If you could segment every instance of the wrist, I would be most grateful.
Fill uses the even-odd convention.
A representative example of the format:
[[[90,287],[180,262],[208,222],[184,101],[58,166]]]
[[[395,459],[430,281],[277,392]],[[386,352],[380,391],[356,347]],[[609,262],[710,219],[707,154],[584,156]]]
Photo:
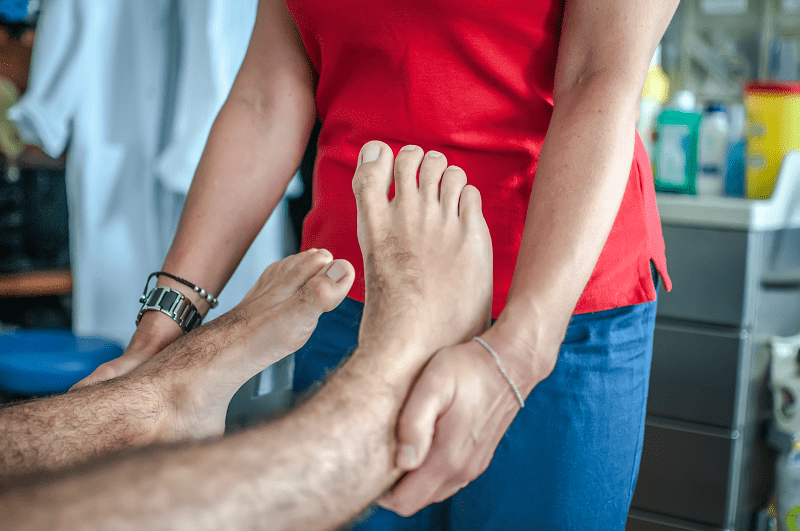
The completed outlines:
[[[167,315],[159,311],[148,311],[143,313],[140,321],[126,350],[127,352],[132,350],[153,355],[159,352],[183,335],[183,332],[178,324]]]
[[[205,316],[211,307],[205,297],[201,297],[197,292],[185,285],[163,275],[158,277],[156,284],[158,286],[164,286],[178,291],[193,304],[201,316]]]
[[[528,304],[523,307],[508,303],[495,323],[482,337],[498,352],[504,363],[509,365],[509,372],[514,374],[514,380],[520,388],[520,392],[525,396],[540,382],[549,376],[555,366],[558,353],[566,331],[566,325],[562,326],[552,315],[537,311]]]

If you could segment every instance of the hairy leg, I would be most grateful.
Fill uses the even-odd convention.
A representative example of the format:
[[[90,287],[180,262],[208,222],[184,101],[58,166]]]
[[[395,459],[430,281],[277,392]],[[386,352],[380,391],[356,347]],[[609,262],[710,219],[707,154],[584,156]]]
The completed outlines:
[[[237,389],[253,375],[300,347],[312,332],[321,313],[333,309],[346,295],[354,279],[353,267],[345,261],[333,259],[327,251],[302,253],[272,264],[236,309],[186,335],[130,374],[56,396],[0,408],[0,478],[45,469],[59,469],[113,452],[154,443],[222,434],[228,402]]]

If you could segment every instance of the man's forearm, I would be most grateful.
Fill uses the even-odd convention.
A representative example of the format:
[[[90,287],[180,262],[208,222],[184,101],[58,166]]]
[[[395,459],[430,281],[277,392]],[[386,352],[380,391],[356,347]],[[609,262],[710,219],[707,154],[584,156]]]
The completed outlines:
[[[0,408],[0,479],[36,471],[61,469],[99,456],[131,447],[149,444],[154,440],[159,419],[167,405],[150,384],[140,379],[121,378],[61,395]]]
[[[140,529],[144,528],[227,529],[330,529],[354,517],[398,479],[401,472],[394,467],[395,423],[406,392],[424,359],[401,359],[399,363],[385,362],[393,358],[367,349],[357,351],[314,397],[286,417],[263,427],[221,440],[197,445],[177,452],[159,452],[112,463],[92,472],[70,476],[51,484],[26,488],[0,500],[3,521],[14,523],[9,529],[70,529],[68,522],[85,529]],[[43,502],[48,504],[48,511],[40,511]]]

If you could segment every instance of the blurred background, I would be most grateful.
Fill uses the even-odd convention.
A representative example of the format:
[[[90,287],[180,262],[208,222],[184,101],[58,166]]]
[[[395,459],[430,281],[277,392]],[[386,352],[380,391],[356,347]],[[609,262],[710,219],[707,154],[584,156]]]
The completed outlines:
[[[800,39],[800,0],[683,0],[653,59],[641,100],[638,129],[651,157],[674,291],[660,292],[642,465],[628,523],[628,530],[742,530],[797,529],[795,517],[800,511],[800,379]],[[9,399],[62,391],[98,364],[119,354],[133,332],[144,278],[160,267],[173,236],[184,199],[213,119],[226,97],[245,52],[254,21],[257,0],[0,0],[0,381],[0,396]],[[287,194],[220,298],[222,303],[208,320],[236,304],[269,263],[297,251],[302,220],[308,210],[317,128]],[[289,406],[292,362],[290,358],[254,377],[234,398],[229,409],[230,430]]]

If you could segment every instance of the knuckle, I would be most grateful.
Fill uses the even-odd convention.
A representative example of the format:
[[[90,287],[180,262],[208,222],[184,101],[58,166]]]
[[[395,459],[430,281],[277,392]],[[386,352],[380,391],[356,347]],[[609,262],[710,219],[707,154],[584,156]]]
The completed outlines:
[[[464,469],[465,461],[464,457],[459,452],[455,451],[450,451],[446,453],[445,459],[444,468],[450,476],[460,475]]]
[[[413,505],[407,504],[398,504],[392,509],[399,515],[405,517],[409,517],[414,515],[417,511]]]
[[[356,171],[352,182],[354,194],[360,197],[367,193],[375,186],[376,176],[374,172],[371,168],[365,168],[362,166]]]
[[[308,304],[312,303],[315,299],[316,295],[313,289],[307,284],[300,287],[297,292],[297,298],[300,303],[304,304]]]
[[[326,283],[324,279],[317,277],[311,277],[302,288],[309,301],[324,299],[326,288]]]
[[[488,466],[488,463],[484,464],[481,460],[472,460],[466,467],[460,477],[465,481],[470,482],[477,478],[485,471]]]

